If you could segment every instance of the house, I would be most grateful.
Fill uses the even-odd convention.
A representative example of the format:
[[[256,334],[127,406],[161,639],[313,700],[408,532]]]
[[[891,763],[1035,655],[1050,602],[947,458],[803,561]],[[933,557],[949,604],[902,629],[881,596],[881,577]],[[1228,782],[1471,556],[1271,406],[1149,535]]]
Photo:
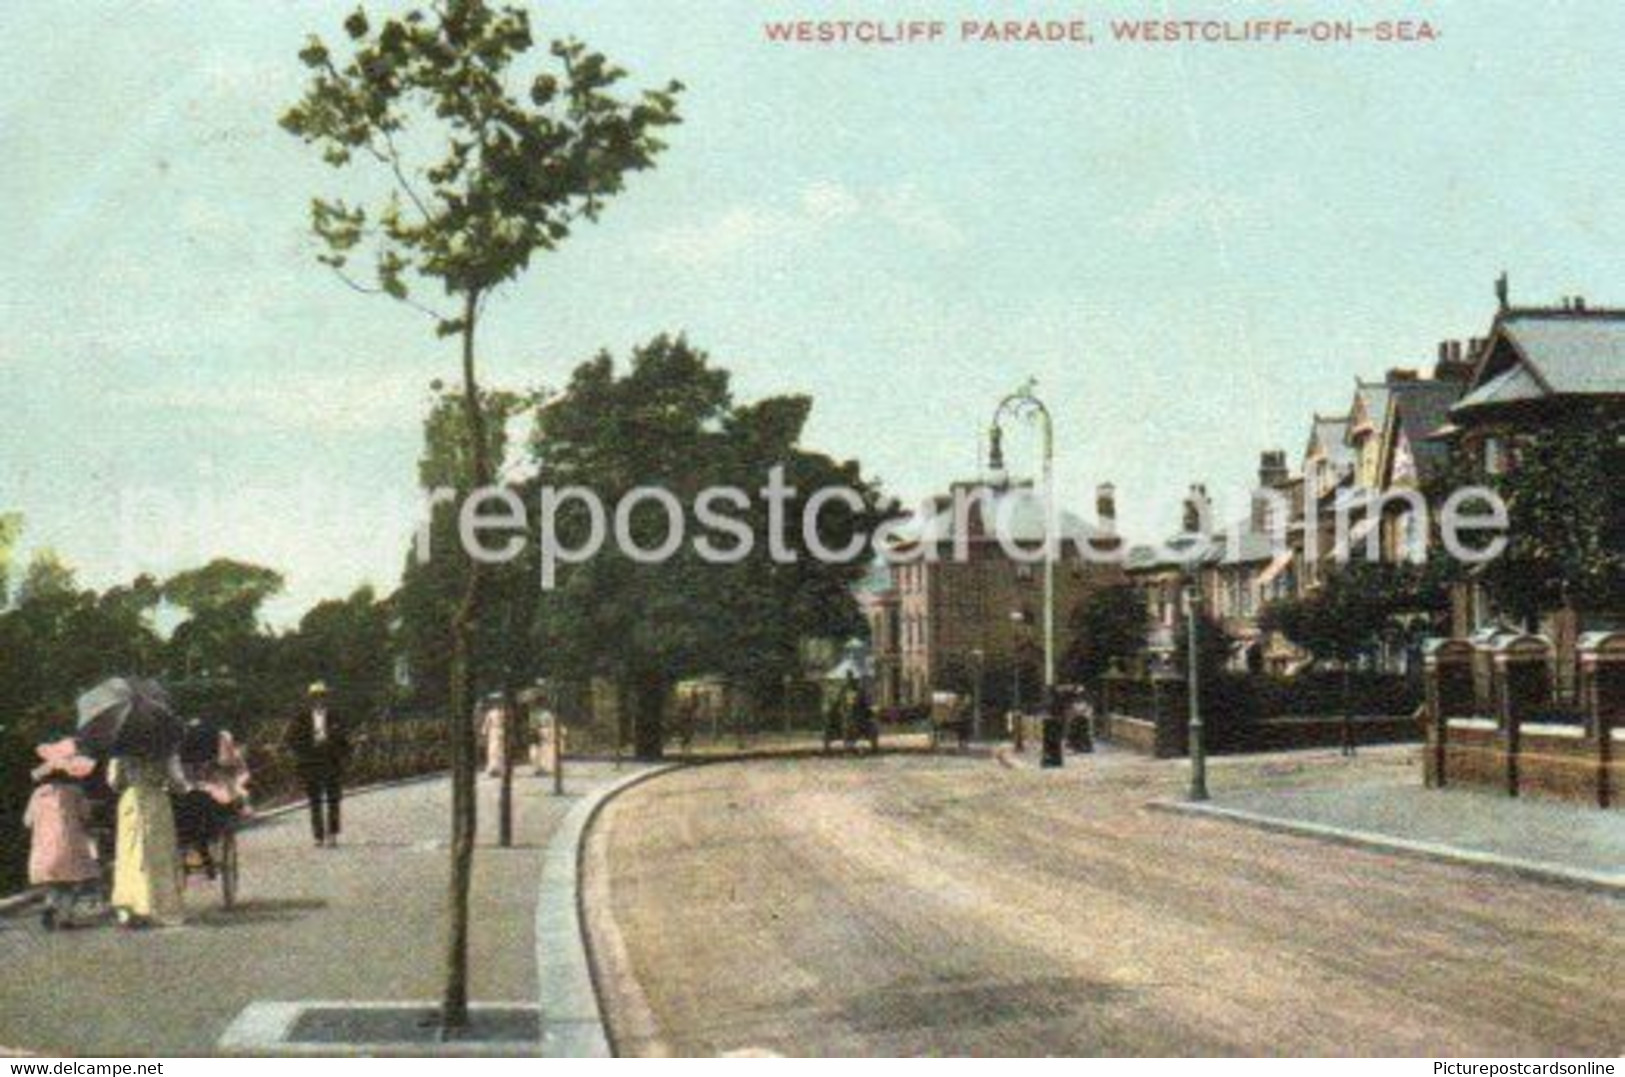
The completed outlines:
[[[898,532],[886,556],[891,586],[864,599],[875,642],[873,659],[883,705],[923,705],[937,689],[967,690],[983,676],[1013,679],[1013,694],[1034,693],[1041,677],[1043,641],[1045,506],[1033,483],[997,476],[955,483]],[[1122,566],[1117,562],[1114,493],[1103,485],[1097,499],[1100,527],[1062,509],[1056,512],[1060,551],[1055,568],[1055,639],[1057,656],[1066,653],[1074,612],[1093,590],[1123,581]],[[1085,544],[1100,553],[1086,558]]]
[[[1625,309],[1590,308],[1582,297],[1571,297],[1554,307],[1513,306],[1508,300],[1505,276],[1496,284],[1499,305],[1488,334],[1471,354],[1472,370],[1462,395],[1449,407],[1446,421],[1431,435],[1456,451],[1458,460],[1482,477],[1494,477],[1516,467],[1520,441],[1569,417],[1625,414]],[[1559,694],[1571,695],[1575,684],[1575,646],[1580,633],[1625,626],[1625,609],[1568,609],[1543,611],[1536,624],[1524,626],[1547,636],[1555,646]],[[1458,584],[1452,597],[1453,634],[1461,638],[1509,619],[1478,584]]]

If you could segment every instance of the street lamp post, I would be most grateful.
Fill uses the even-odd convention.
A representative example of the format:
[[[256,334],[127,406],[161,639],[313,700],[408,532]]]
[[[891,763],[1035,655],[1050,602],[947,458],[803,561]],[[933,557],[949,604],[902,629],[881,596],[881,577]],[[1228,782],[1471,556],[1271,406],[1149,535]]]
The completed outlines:
[[[1059,543],[1057,534],[1053,482],[1054,442],[1053,423],[1050,411],[1036,395],[1036,379],[1030,379],[1026,384],[1001,400],[994,413],[990,430],[990,470],[1003,470],[1001,422],[1007,414],[1017,417],[1037,417],[1042,435],[1042,504],[1045,518],[1043,529],[1045,548],[1043,589],[1044,683],[1046,699],[1052,694],[1056,683],[1055,636],[1055,564]]]
[[[1053,705],[1056,687],[1055,616],[1055,563],[1065,539],[1059,532],[1053,485],[1054,441],[1053,421],[1049,408],[1036,396],[1036,379],[1029,379],[1027,383],[1001,400],[994,412],[989,434],[989,466],[994,471],[1003,470],[1001,423],[1006,415],[1023,418],[1036,418],[1040,425],[1042,438],[1042,494],[1044,560],[1043,567],[1043,681],[1042,704],[1046,709]],[[1019,679],[1019,654],[1015,660]],[[1018,731],[1018,751],[1022,748]]]
[[[1024,752],[1024,727],[1022,722],[1021,677],[1022,645],[1021,626],[1026,622],[1026,614],[1020,609],[1011,611],[1010,618],[1012,625],[1012,657],[1011,668],[1012,674],[1011,721],[1013,725],[1011,730],[1015,752]]]
[[[1191,775],[1188,796],[1189,801],[1205,801],[1209,799],[1206,781],[1206,769],[1204,727],[1200,706],[1199,666],[1200,661],[1197,631],[1197,606],[1199,590],[1193,579],[1184,589],[1187,622],[1188,698],[1189,713],[1188,730],[1188,749],[1191,765]]]
[[[971,655],[974,665],[974,678],[972,691],[973,701],[971,736],[973,740],[979,742],[982,738],[982,721],[983,677],[985,654],[981,647],[972,649]]]

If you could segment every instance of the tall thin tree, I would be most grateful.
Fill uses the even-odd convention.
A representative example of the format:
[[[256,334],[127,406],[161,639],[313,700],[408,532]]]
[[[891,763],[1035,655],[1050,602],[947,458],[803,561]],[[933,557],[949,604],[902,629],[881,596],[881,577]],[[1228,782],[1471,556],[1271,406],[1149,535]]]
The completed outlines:
[[[525,10],[478,0],[442,0],[376,23],[359,7],[344,21],[344,57],[313,35],[299,55],[310,74],[304,95],[281,119],[284,128],[313,146],[335,167],[368,164],[381,174],[388,192],[371,207],[323,197],[312,201],[311,226],[323,249],[319,257],[343,282],[361,292],[384,294],[431,317],[438,335],[459,338],[471,490],[489,485],[494,477],[476,365],[476,333],[489,295],[524,273],[534,255],[556,248],[580,221],[595,221],[607,198],[620,191],[629,173],[649,168],[662,148],[661,129],[677,122],[678,83],[626,96],[619,91],[626,72],[576,40],[554,40],[545,59],[529,63],[535,41]],[[446,980],[440,1021],[449,1034],[468,1025],[468,905],[475,834],[472,640],[484,606],[487,577],[471,558],[464,593],[450,624],[453,811]],[[371,271],[356,274],[353,263],[368,258]]]

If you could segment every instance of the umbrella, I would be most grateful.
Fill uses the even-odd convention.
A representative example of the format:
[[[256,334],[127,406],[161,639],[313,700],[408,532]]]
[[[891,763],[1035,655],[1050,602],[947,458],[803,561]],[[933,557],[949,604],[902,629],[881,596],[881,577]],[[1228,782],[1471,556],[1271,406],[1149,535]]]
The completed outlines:
[[[144,679],[117,677],[103,682],[78,698],[78,742],[84,750],[107,755],[124,755],[163,759],[175,751],[184,732],[184,723],[172,710],[167,694],[156,682]]]

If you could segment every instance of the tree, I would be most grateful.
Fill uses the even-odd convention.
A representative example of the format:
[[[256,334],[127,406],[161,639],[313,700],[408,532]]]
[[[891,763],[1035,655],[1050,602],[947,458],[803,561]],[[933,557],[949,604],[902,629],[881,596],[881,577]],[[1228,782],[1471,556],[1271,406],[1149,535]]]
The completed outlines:
[[[163,600],[188,612],[190,616],[176,627],[170,639],[172,673],[186,679],[237,674],[262,669],[269,656],[258,616],[265,602],[283,591],[284,580],[280,573],[265,567],[221,557],[200,568],[183,571],[162,583]]]
[[[158,585],[148,576],[101,594],[79,588],[73,570],[47,551],[37,554],[26,571],[11,608],[0,614],[0,711],[31,737],[70,731],[72,704],[78,694],[109,675],[154,673],[162,647],[151,625],[151,614],[158,601]]]
[[[1517,439],[1513,466],[1490,482],[1508,508],[1508,544],[1503,554],[1483,570],[1482,581],[1497,605],[1532,623],[1543,613],[1556,610],[1620,610],[1625,608],[1625,505],[1620,476],[1625,474],[1625,413],[1598,409],[1568,415]]]
[[[1353,560],[1328,573],[1319,588],[1302,597],[1278,600],[1265,607],[1260,617],[1261,629],[1279,632],[1319,661],[1338,665],[1342,675],[1342,734],[1344,751],[1352,755],[1354,744],[1351,697],[1351,677],[1355,664],[1378,645],[1385,634],[1394,631],[1398,614],[1412,612],[1428,601],[1437,604],[1437,596],[1425,581],[1429,578],[1418,567]]]
[[[305,94],[282,118],[284,128],[320,150],[325,161],[336,168],[361,160],[378,168],[391,190],[385,201],[369,208],[336,199],[316,199],[312,206],[312,229],[325,248],[320,260],[357,290],[381,293],[430,315],[440,336],[459,338],[470,490],[490,486],[494,475],[476,366],[476,333],[486,299],[525,271],[534,255],[554,249],[580,220],[595,221],[607,198],[622,190],[627,174],[650,167],[663,145],[657,133],[676,121],[677,83],[626,100],[616,94],[626,72],[572,39],[551,43],[552,64],[528,74],[520,69],[535,43],[526,11],[477,0],[445,0],[375,24],[359,7],[343,23],[350,55],[340,60],[320,38],[312,36],[299,56],[311,75]],[[462,597],[450,622],[453,809],[447,971],[441,1019],[448,1032],[467,1028],[468,907],[474,836],[473,635],[483,612],[485,571],[471,560]],[[437,288],[457,309],[441,313],[414,291],[424,283]],[[348,272],[352,259],[370,252],[375,284],[363,283]]]
[[[785,676],[799,673],[799,644],[808,637],[844,638],[863,630],[851,589],[866,572],[867,540],[877,522],[876,496],[854,461],[841,461],[799,446],[812,403],[806,396],[780,396],[745,405],[732,400],[728,375],[681,338],[661,337],[634,351],[629,369],[621,373],[607,354],[577,367],[565,392],[540,412],[535,445],[539,482],[555,490],[583,486],[611,512],[634,487],[657,487],[670,493],[679,507],[684,536],[691,538],[660,563],[640,563],[615,543],[589,560],[560,566],[554,588],[542,596],[537,619],[537,644],[558,674],[581,683],[599,676],[614,683],[630,707],[637,755],[656,759],[664,749],[663,705],[678,679],[718,673],[760,698],[779,692]],[[780,538],[793,561],[771,556],[772,514],[763,497],[726,509],[751,535],[749,553],[731,564],[701,558],[694,546],[702,530],[721,548],[735,547],[734,539],[700,526],[697,499],[704,489],[761,490],[776,466],[793,492],[785,502]],[[858,510],[829,505],[819,515],[818,536],[829,551],[859,543],[862,553],[837,564],[813,556],[799,527],[805,504],[816,491],[836,485],[855,491],[863,504]],[[581,548],[591,525],[587,507],[573,500],[560,506],[548,536],[559,549]],[[657,549],[670,535],[665,512],[652,506],[628,516],[628,536],[642,549]]]
[[[0,512],[0,610],[8,604],[10,592],[10,577],[15,549],[22,533],[23,519],[20,514]]]
[[[1115,661],[1126,661],[1145,650],[1147,625],[1145,600],[1138,588],[1129,584],[1118,584],[1093,591],[1074,611],[1071,620],[1072,642],[1064,656],[1063,663],[1068,678],[1078,683],[1093,682],[1107,672]]]
[[[444,554],[458,545],[457,505],[441,501],[433,504],[427,524],[429,557],[421,559],[415,546],[406,557],[400,587],[393,600],[399,623],[400,647],[411,675],[411,697],[416,706],[444,710],[449,700],[450,658],[446,629],[466,588],[468,561]],[[534,563],[529,556],[511,564],[487,566],[486,615],[477,626],[475,682],[479,690],[514,688],[534,674],[535,654],[528,641],[536,594]],[[468,472],[468,451],[460,397],[446,392],[437,399],[424,419],[422,452],[418,469],[420,487],[426,492],[463,486]],[[490,421],[487,431],[488,453],[492,462],[510,463],[508,424],[539,398],[535,395],[493,390],[483,392],[483,406]]]
[[[334,704],[345,712],[362,718],[386,711],[395,690],[395,650],[390,631],[391,608],[389,602],[380,602],[371,587],[361,587],[346,599],[331,599],[315,604],[299,621],[299,629],[282,642],[288,648],[297,680],[306,682],[322,680],[330,683]]]

